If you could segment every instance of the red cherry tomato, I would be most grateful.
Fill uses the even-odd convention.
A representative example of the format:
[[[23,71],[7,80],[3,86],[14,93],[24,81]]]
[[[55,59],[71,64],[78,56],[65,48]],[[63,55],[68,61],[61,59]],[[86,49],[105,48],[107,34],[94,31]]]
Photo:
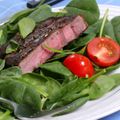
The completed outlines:
[[[101,37],[96,37],[98,38],[95,38],[88,43],[87,50],[88,55],[91,60],[96,64],[102,67],[106,67],[110,66],[114,64],[119,60],[120,56],[120,48],[118,43],[113,40],[109,38],[103,37],[99,38]]]
[[[79,77],[91,77],[94,73],[94,69],[90,60],[86,57],[82,55],[78,54],[71,54],[73,55],[69,55],[68,58],[67,56],[63,63],[71,72]]]

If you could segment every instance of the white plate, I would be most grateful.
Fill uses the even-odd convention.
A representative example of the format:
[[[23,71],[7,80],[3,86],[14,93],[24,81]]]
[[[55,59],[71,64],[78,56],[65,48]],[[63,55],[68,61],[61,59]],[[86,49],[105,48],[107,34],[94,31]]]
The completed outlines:
[[[49,115],[43,117],[32,119],[30,120],[94,120],[99,119],[106,116],[119,110],[120,110],[120,87],[119,87],[115,89],[106,95],[101,98],[100,99],[88,102],[77,110],[69,114],[57,117],[52,117]],[[110,11],[109,14],[109,18],[111,18],[115,16],[120,15],[120,7],[108,5],[99,5],[101,13],[101,17],[103,15],[105,10],[106,10],[108,7]],[[116,70],[112,73],[120,73],[120,68]],[[55,11],[61,8],[54,8]],[[27,120],[26,118],[25,120]]]

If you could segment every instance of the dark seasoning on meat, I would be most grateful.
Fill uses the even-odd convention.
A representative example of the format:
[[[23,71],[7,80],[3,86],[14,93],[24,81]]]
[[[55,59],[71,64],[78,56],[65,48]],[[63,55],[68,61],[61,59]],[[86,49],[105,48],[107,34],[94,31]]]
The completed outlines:
[[[17,41],[20,46],[20,48],[18,52],[16,53],[11,54],[7,56],[6,55],[6,60],[7,64],[12,65],[18,65],[21,60],[26,57],[26,55],[36,48],[39,44],[43,42],[46,37],[51,33],[60,28],[64,26],[71,21],[72,17],[64,17],[60,18],[51,18],[45,21],[41,24],[38,25],[32,33],[25,38],[25,39],[24,41],[18,32],[13,39]]]
[[[18,33],[12,38],[16,41],[17,41],[20,46],[18,51],[7,55],[5,57],[6,63],[9,65],[17,65],[21,67],[23,73],[26,73],[31,72],[41,64],[43,63],[53,55],[53,53],[43,47],[43,45],[47,45],[52,48],[56,49],[60,49],[62,48],[70,42],[77,38],[87,27],[87,24],[81,16],[66,16],[68,17],[52,18],[47,19],[49,20],[43,21],[40,25],[39,23],[31,34],[30,34],[23,40],[19,33]]]

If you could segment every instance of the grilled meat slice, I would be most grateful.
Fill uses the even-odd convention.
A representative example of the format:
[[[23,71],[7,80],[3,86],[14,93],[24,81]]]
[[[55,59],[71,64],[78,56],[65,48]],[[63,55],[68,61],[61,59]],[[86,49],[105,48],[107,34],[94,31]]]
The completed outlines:
[[[36,26],[35,30],[23,40],[17,32],[16,36],[13,39],[17,41],[20,45],[20,47],[18,51],[14,53],[10,54],[5,57],[6,59],[6,63],[9,65],[19,65],[24,73],[31,72],[36,68],[38,67],[38,65],[43,63],[53,55],[53,53],[43,47],[45,45],[46,45],[52,48],[59,49],[63,48],[66,45],[70,42],[77,38],[87,27],[87,25],[83,18],[80,16],[67,16],[69,17],[51,18],[49,19]]]

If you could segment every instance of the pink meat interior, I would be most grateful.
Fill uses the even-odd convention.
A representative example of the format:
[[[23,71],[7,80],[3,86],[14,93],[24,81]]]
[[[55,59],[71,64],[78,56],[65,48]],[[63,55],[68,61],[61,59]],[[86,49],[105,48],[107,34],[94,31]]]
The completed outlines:
[[[21,68],[23,73],[28,73],[33,71],[34,69],[39,67],[39,65],[44,63],[50,58],[51,58],[54,53],[48,50],[44,47],[42,47],[46,45],[49,46],[51,48],[57,49],[61,49],[70,42],[74,40],[86,29],[87,25],[84,20],[81,16],[77,16],[72,22],[67,25],[62,28],[57,30],[50,35],[50,36],[46,38],[46,41],[45,39],[43,43],[38,46],[28,55],[19,63],[20,68]]]

